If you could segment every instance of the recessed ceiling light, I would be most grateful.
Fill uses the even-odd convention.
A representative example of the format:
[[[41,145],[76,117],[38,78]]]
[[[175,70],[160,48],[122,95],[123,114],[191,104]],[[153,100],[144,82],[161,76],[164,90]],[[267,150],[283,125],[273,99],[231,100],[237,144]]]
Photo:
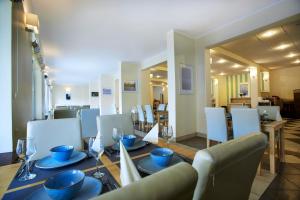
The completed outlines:
[[[296,60],[292,63],[299,64],[300,62],[300,60],[298,59]]]
[[[216,62],[222,64],[228,62],[224,59],[220,59]]]
[[[296,56],[298,54],[293,53],[290,53],[284,57],[288,57],[286,58],[292,58]]]
[[[157,75],[156,78],[160,78],[162,76]]]
[[[226,73],[222,72],[218,75],[224,76],[222,75],[226,75]]]
[[[264,32],[260,35],[264,38],[268,38],[273,36],[279,32],[275,30],[269,30]]]
[[[240,68],[242,66],[238,64],[235,64],[231,67],[234,68]]]
[[[283,50],[291,46],[291,44],[282,44],[277,46],[273,49],[278,50]]]

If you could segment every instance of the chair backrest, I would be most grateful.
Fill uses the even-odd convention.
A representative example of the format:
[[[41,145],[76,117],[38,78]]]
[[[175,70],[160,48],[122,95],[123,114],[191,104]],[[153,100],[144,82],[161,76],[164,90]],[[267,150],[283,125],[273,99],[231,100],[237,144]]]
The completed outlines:
[[[207,131],[207,138],[213,140],[221,142],[223,142],[227,141],[228,137],[227,130],[227,123],[225,115],[225,110],[224,108],[220,108],[206,107],[205,110],[206,119]]]
[[[168,111],[168,103],[166,106],[166,111]]]
[[[82,138],[93,137],[95,137],[97,134],[97,128],[96,121],[96,117],[100,115],[99,110],[99,109],[94,108],[96,109],[81,109],[80,116],[81,128],[81,132]]]
[[[76,118],[77,112],[79,110],[75,109],[57,109],[59,110],[54,110],[54,119],[72,118]]]
[[[235,200],[248,199],[251,191],[251,187],[260,161],[267,146],[267,137],[261,133],[255,133],[220,144],[214,146],[210,148],[198,151],[195,156],[193,163],[193,167],[198,171],[198,182],[194,194],[193,200],[228,199]]]
[[[151,105],[145,105],[146,117],[147,124],[148,123],[152,123],[153,125],[154,121],[154,118],[152,110]]]
[[[141,105],[137,105],[138,117],[139,121],[144,122],[145,122],[145,117],[144,112]]]
[[[234,138],[238,138],[238,137],[246,135],[250,133],[256,132],[260,132],[260,118],[257,109],[253,109],[247,108],[246,109],[242,108],[233,108],[235,109],[231,109],[232,120],[233,128],[233,134]]]
[[[110,200],[114,199],[131,200],[155,200],[159,199],[170,200],[175,200],[192,199],[194,190],[197,182],[197,173],[192,166],[186,163],[182,162],[181,163],[174,165],[152,175],[146,177],[138,181],[116,190],[106,193],[95,198],[95,200]]]
[[[102,135],[104,141],[104,145],[107,146],[114,144],[112,137],[113,128],[119,128],[123,130],[124,134],[134,134],[134,130],[132,121],[131,116],[130,114],[114,114],[112,115],[101,115],[100,118],[100,131]]]
[[[72,145],[75,149],[82,150],[82,145],[80,129],[80,124],[79,119],[75,118],[70,118],[66,119],[43,120],[31,121],[27,122],[27,138],[32,138],[35,145],[36,145],[37,153],[33,156],[33,160],[38,159],[50,155],[49,150],[53,147],[61,145]]]
[[[259,114],[259,115],[263,115],[265,111],[266,115],[267,114],[266,118],[271,120],[280,121],[282,120],[280,113],[280,107],[278,106],[259,106],[257,107]]]
[[[157,110],[160,111],[165,111],[166,105],[164,104],[159,104]]]

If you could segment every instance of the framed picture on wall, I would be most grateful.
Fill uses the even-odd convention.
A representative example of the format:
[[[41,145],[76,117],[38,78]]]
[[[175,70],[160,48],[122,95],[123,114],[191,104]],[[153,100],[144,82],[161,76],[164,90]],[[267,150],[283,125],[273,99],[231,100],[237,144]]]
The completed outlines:
[[[239,91],[240,97],[249,97],[249,83],[240,83],[239,86]]]
[[[71,94],[67,93],[66,94],[66,100],[71,100]]]
[[[137,90],[137,81],[135,80],[127,80],[123,82],[123,92],[136,92]]]
[[[180,69],[180,94],[192,94],[193,92],[193,70],[192,66],[184,65],[186,64],[181,64]]]
[[[98,97],[99,96],[99,92],[91,92],[91,96],[94,97]]]
[[[112,93],[112,89],[108,88],[103,88],[102,90],[102,94],[105,95],[111,95]]]

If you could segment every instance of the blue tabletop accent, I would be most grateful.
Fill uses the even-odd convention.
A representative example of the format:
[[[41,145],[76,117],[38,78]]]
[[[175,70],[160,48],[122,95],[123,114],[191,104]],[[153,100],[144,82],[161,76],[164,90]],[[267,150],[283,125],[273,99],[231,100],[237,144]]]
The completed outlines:
[[[94,178],[86,176],[83,183],[82,187],[78,193],[79,194],[72,199],[77,200],[84,200],[92,198],[97,196],[101,193],[102,189],[102,183],[98,180]],[[42,187],[33,191],[29,196],[24,199],[29,200],[51,200],[51,199],[47,194],[44,188]]]
[[[178,156],[174,154],[171,161],[168,166],[164,167],[157,164],[152,160],[150,156],[147,156],[137,162],[137,166],[138,170],[142,171],[143,172],[148,174],[152,174],[157,172],[168,167],[176,164],[180,162],[183,162],[184,160]]]
[[[82,160],[87,156],[84,152],[74,151],[71,156],[69,160],[63,161],[58,161],[51,156],[48,156],[42,159],[37,161],[35,165],[37,168],[46,169],[53,169],[57,168],[62,167],[76,163]]]

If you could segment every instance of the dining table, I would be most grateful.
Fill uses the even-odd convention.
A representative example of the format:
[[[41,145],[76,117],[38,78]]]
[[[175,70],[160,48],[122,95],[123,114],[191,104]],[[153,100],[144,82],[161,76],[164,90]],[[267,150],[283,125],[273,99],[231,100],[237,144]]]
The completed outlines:
[[[262,132],[267,132],[269,136],[269,155],[270,169],[270,173],[275,175],[276,171],[276,161],[275,157],[276,147],[276,142],[277,144],[277,148],[279,156],[279,160],[282,162],[286,161],[285,160],[285,148],[284,129],[284,125],[285,125],[287,121],[286,120],[283,120],[279,121],[270,121],[262,122],[261,125]]]
[[[37,177],[36,181],[31,180],[31,181],[20,183],[16,180],[15,176],[21,164],[17,163],[0,167],[0,198],[3,198],[4,200],[11,199],[20,199],[18,197],[25,197],[29,195],[34,192],[36,188],[42,187],[43,184],[48,177],[52,176],[54,172],[45,170],[42,172],[34,168],[36,174],[37,172]],[[136,163],[140,160],[150,155],[150,153],[154,148],[161,147],[167,147],[173,150],[176,154],[181,156],[185,161],[191,163],[197,151],[197,149],[180,144],[176,143],[166,143],[165,139],[160,138],[158,144],[149,144],[145,147],[141,149],[134,151],[130,151],[128,152],[130,156],[134,163]],[[107,189],[103,192],[108,192],[112,190],[116,189],[121,186],[120,175],[120,162],[118,156],[104,153],[101,158],[101,170],[109,177],[111,185],[110,189]],[[75,168],[80,169],[86,173],[86,175],[91,175],[96,169],[94,161],[90,161],[94,158],[87,158],[87,159],[78,164],[72,165],[66,168],[70,169]]]

